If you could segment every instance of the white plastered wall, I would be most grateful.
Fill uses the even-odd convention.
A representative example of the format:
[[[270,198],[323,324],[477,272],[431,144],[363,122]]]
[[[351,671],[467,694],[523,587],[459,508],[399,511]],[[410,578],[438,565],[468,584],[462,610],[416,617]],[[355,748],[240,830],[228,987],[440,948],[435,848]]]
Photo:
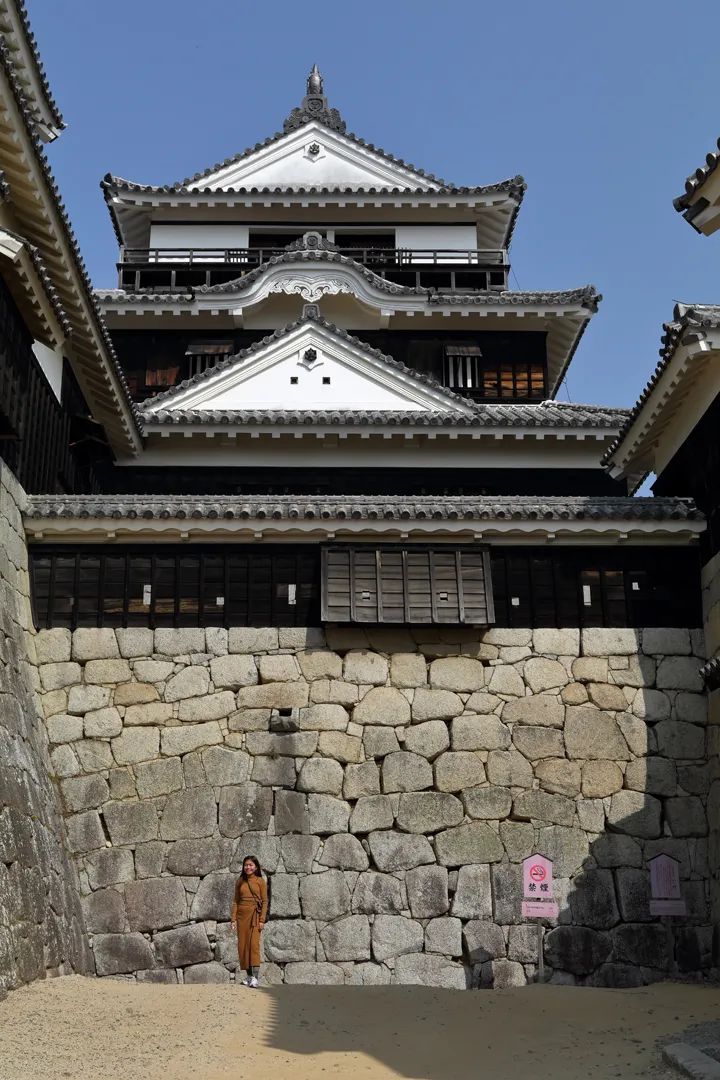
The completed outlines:
[[[247,225],[228,223],[204,224],[152,224],[150,231],[150,248],[178,248],[184,250],[215,248],[222,249],[247,247],[249,242],[249,229]]]
[[[57,400],[61,402],[63,362],[62,350],[54,350],[36,340],[32,346],[34,354]]]

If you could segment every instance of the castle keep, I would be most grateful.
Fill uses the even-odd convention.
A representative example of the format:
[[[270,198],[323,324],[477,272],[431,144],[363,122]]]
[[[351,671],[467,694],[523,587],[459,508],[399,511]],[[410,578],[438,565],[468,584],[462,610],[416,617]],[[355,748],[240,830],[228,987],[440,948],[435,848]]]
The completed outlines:
[[[119,244],[117,289],[91,289],[39,142],[61,131],[21,6],[0,0],[7,33],[0,84],[13,128],[0,131],[5,188],[0,208],[0,408],[2,471],[3,690],[12,703],[0,722],[0,990],[51,972],[85,971],[155,982],[230,982],[238,963],[229,910],[243,855],[257,855],[269,879],[270,917],[263,939],[266,982],[500,987],[525,984],[536,976],[537,929],[521,915],[523,858],[537,852],[553,859],[559,916],[544,925],[544,959],[553,983],[630,987],[674,975],[703,978],[714,968],[713,927],[719,918],[711,870],[717,814],[710,764],[700,568],[711,558],[703,499],[676,482],[640,499],[631,495],[652,465],[626,446],[638,410],[560,402],[557,392],[601,298],[591,285],[554,293],[511,291],[509,251],[525,188],[523,178],[465,188],[441,180],[349,133],[315,66],[281,133],[183,182],[156,187],[107,175],[102,185]],[[687,913],[671,930],[650,912],[649,860],[662,852],[678,860]]]

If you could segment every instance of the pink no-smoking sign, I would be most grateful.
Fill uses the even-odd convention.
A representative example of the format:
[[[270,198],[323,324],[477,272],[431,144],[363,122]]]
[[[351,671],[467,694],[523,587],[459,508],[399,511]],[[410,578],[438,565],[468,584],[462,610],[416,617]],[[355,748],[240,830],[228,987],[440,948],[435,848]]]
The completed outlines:
[[[525,859],[523,863],[523,893],[525,899],[553,899],[553,874],[552,861],[540,855],[534,855]]]

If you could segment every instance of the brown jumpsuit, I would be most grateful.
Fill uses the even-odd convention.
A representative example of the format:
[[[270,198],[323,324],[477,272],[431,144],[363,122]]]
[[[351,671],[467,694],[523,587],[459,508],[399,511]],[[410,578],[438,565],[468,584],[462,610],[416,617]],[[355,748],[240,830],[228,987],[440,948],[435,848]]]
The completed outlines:
[[[266,919],[268,903],[266,882],[263,878],[254,875],[247,881],[241,877],[236,883],[231,920],[237,922],[239,963],[241,968],[248,970],[261,964],[260,949],[260,935]]]

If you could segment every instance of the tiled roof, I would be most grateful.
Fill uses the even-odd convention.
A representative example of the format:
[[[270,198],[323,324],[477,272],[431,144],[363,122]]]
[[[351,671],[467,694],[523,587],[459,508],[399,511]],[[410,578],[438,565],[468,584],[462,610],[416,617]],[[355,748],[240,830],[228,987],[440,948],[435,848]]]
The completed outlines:
[[[562,306],[579,303],[595,313],[603,297],[592,284],[574,290],[554,291],[507,291],[480,292],[457,294],[433,291],[429,298],[429,303],[433,305],[466,306],[485,305],[510,306],[544,305],[553,306]]]
[[[47,107],[58,129],[62,129],[66,126],[50,89],[44,67],[41,61],[35,36],[31,28],[26,6],[23,0],[7,0],[7,4],[12,4],[17,14],[29,55]],[[7,37],[3,36],[3,42],[7,47],[8,43]]]
[[[147,424],[183,425],[188,424],[206,425],[281,426],[334,426],[465,427],[548,428],[619,429],[630,410],[546,402],[535,404],[474,404],[463,399],[465,404],[473,404],[473,415],[447,411],[319,410],[276,410],[264,409],[244,410],[162,409],[157,412],[144,411],[141,416]]]
[[[694,329],[702,335],[704,328],[711,329],[720,327],[720,305],[692,305],[675,304],[672,322],[663,324],[664,333],[661,339],[662,347],[659,352],[661,358],[651,378],[640,395],[635,405],[629,412],[626,420],[618,436],[601,460],[604,465],[609,465],[615,453],[642,410],[645,403],[657,385],[669,364],[678,346],[685,337],[686,331]]]
[[[707,154],[705,165],[700,167],[685,180],[685,193],[672,201],[677,212],[683,212],[688,208],[694,195],[716,169],[720,163],[720,137],[717,141],[718,149]]]
[[[366,354],[432,388],[441,391],[443,395],[466,405],[473,404],[451,391],[431,376],[419,372],[394,359],[326,320],[320,315],[316,305],[305,305],[302,316],[248,347],[163,392],[152,399],[154,404],[172,399],[180,392],[213,378],[275,342],[282,339],[303,325],[312,324],[320,326],[334,336],[360,349]],[[145,411],[144,416],[149,419],[151,413]]]
[[[27,518],[112,519],[240,519],[423,520],[451,520],[464,519],[476,521],[507,520],[548,522],[567,521],[702,521],[703,517],[691,500],[669,498],[539,497],[474,497],[314,496],[228,496],[224,497],[135,495],[91,496],[28,496]]]
[[[39,280],[57,319],[65,334],[68,338],[72,333],[72,326],[63,307],[43,261],[37,248],[24,237],[7,228],[0,226],[0,233],[4,233],[23,245],[29,256]]]
[[[0,40],[0,63],[17,108],[23,120],[27,135],[33,147],[36,159],[50,197],[54,204],[63,229],[64,235],[82,287],[90,307],[107,356],[118,380],[126,403],[139,432],[141,433],[138,410],[130,395],[125,377],[116,355],[102,315],[66,209],[35,128],[35,121],[14,68],[10,54],[5,45]]]

